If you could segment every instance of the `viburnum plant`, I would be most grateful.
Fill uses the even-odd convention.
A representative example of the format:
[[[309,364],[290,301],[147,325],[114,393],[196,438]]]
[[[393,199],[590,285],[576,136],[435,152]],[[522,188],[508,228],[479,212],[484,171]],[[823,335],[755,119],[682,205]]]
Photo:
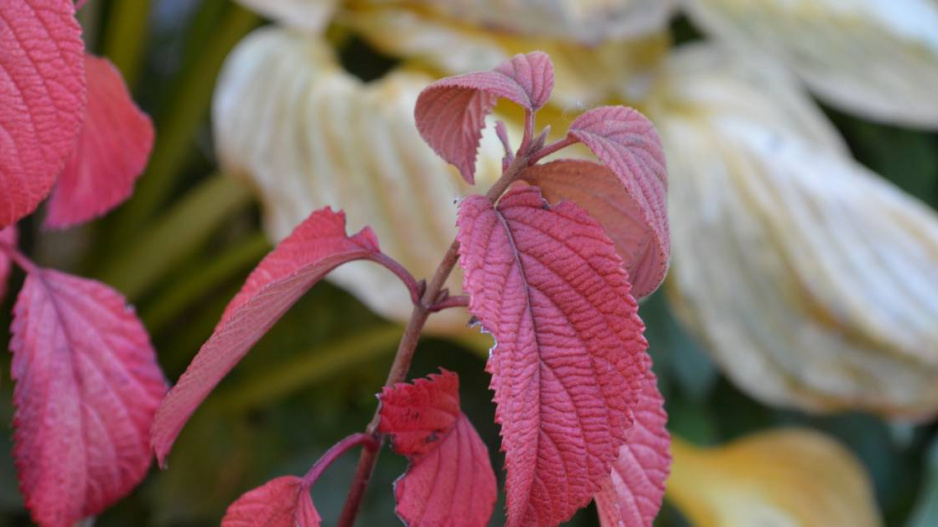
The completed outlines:
[[[603,526],[649,526],[659,510],[670,463],[669,437],[636,299],[655,291],[667,271],[669,249],[666,207],[666,169],[660,142],[652,124],[635,110],[617,106],[590,109],[572,122],[564,139],[547,144],[548,130],[536,131],[535,114],[547,101],[554,84],[553,67],[547,55],[537,52],[516,57],[492,70],[443,79],[428,86],[417,100],[415,115],[420,134],[439,155],[457,167],[465,180],[473,184],[476,155],[486,118],[502,97],[525,110],[524,136],[516,151],[511,148],[505,124],[495,125],[506,152],[501,177],[486,193],[467,196],[459,203],[458,234],[430,281],[418,280],[381,250],[370,228],[348,236],[343,213],[326,208],[312,213],[260,263],[224,312],[214,332],[160,406],[152,430],[152,446],[162,466],[182,427],[211,390],[300,297],[338,265],[368,259],[389,269],[409,291],[414,306],[373,419],[364,432],[339,441],[303,476],[283,476],[247,493],[229,507],[223,526],[318,526],[321,522],[308,492],[324,470],[341,454],[361,445],[361,457],[338,526],[353,526],[384,438],[390,438],[394,451],[409,458],[410,466],[394,487],[398,516],[409,526],[487,526],[496,500],[496,480],[485,445],[460,409],[457,375],[447,371],[404,384],[424,324],[434,312],[466,305],[479,325],[496,339],[487,367],[491,374],[506,461],[507,525],[512,526],[557,526],[595,498]],[[565,159],[542,163],[546,157],[576,143],[585,144],[601,162]],[[453,294],[442,286],[458,262],[464,271],[464,294]]]
[[[39,267],[18,249],[16,223],[29,214],[51,193],[46,209],[45,227],[62,228],[82,223],[107,212],[129,196],[150,155],[155,134],[150,119],[135,106],[118,70],[106,60],[86,53],[72,0],[0,0],[0,297],[4,292],[14,262],[27,274],[15,305],[11,344],[15,411],[14,455],[22,494],[34,521],[42,527],[69,527],[83,519],[94,516],[130,492],[146,475],[152,459],[147,437],[157,407],[168,387],[145,328],[120,294],[102,283]]]

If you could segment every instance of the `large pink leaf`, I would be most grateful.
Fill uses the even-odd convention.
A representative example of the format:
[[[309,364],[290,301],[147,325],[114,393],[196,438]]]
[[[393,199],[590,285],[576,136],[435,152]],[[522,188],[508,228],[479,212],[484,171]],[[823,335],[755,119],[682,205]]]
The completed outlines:
[[[222,527],[319,527],[321,519],[309,495],[309,491],[302,478],[291,476],[284,476],[272,480],[262,486],[245,493],[229,507],[222,521]]]
[[[630,208],[643,219],[642,223],[654,236],[653,244],[665,257],[664,261],[657,261],[633,283],[636,297],[644,296],[654,290],[663,278],[666,271],[670,240],[667,213],[667,168],[660,139],[652,123],[636,110],[619,106],[597,108],[586,112],[573,121],[567,135],[585,144],[617,177],[634,205]],[[603,185],[597,185],[597,190],[607,190],[614,185],[610,182]]]
[[[657,388],[656,379],[649,366],[634,412],[635,421],[626,434],[626,442],[621,448],[612,468],[611,474],[595,497],[602,527],[651,527],[660,509],[665,492],[665,483],[670,472],[671,456],[669,451],[670,437],[666,428],[667,416],[663,408],[663,399]]]
[[[586,505],[610,472],[612,463],[626,437],[643,378],[646,343],[626,272],[613,244],[597,222],[570,201],[549,207],[535,186],[509,191],[496,208],[482,196],[471,196],[461,204],[459,216],[460,263],[465,271],[464,287],[470,294],[470,310],[497,340],[488,363],[506,455],[508,527],[555,526],[571,517],[576,510]]]
[[[14,392],[15,414],[14,454],[22,491],[35,522],[44,527],[70,527],[83,518],[94,516],[130,492],[146,474],[151,460],[147,436],[157,407],[167,387],[145,329],[121,296],[101,283],[43,269],[31,269],[15,306],[11,346],[13,353],[11,371],[16,383]]]
[[[86,90],[81,29],[74,15],[75,8],[72,0],[0,0],[0,122],[0,228],[10,225],[33,211],[48,194],[74,147],[84,120]]]
[[[153,126],[148,116],[137,108],[132,99],[120,73],[107,59],[85,55],[85,69],[87,80],[87,106],[85,123],[76,148],[61,174],[47,207],[48,211],[45,223],[46,227],[63,228],[87,221],[107,212],[128,198],[132,193],[135,181],[145,168],[154,140]]]
[[[467,182],[474,183],[475,162],[485,118],[492,110],[499,98],[506,98],[530,111],[536,111],[547,102],[554,84],[553,66],[548,56],[540,51],[523,55],[519,54],[491,71],[471,73],[442,79],[429,85],[418,97],[415,110],[415,117],[418,129],[425,141],[444,159],[457,167]]]
[[[18,233],[15,226],[11,226],[4,229],[0,229],[0,303],[4,298],[12,267],[12,261],[3,249],[5,247],[13,249],[17,246]]]
[[[637,298],[642,298],[652,293],[662,282],[667,272],[670,252],[667,217],[658,215],[656,211],[646,208],[650,203],[657,204],[664,199],[665,185],[655,183],[649,188],[653,192],[661,192],[662,196],[651,201],[632,194],[637,184],[629,184],[604,165],[584,160],[561,159],[557,161],[532,166],[522,172],[522,178],[540,188],[545,198],[553,204],[565,199],[573,201],[601,223],[612,240],[624,262],[632,282],[632,293]],[[655,223],[664,220],[664,225]],[[664,182],[655,178],[653,182]]]
[[[457,374],[445,371],[441,374],[387,388],[382,392],[379,431],[390,435],[396,452],[409,458],[411,462],[407,472],[395,483],[396,512],[408,527],[482,527],[487,526],[496,501],[497,487],[487,448],[466,416],[460,412]]]
[[[388,259],[381,252],[373,232],[367,228],[350,238],[346,233],[344,213],[325,208],[314,212],[269,254],[250,275],[242,289],[230,302],[210,339],[204,344],[186,371],[159,408],[152,432],[152,444],[161,465],[186,421],[209,393],[262,336],[281,318],[292,305],[330,271],[344,263],[368,258],[385,264]]]

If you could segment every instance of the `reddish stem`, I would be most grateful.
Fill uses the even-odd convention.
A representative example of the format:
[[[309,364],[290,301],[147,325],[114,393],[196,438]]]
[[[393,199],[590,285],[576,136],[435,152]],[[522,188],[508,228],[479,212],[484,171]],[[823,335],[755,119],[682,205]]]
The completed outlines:
[[[395,274],[404,284],[408,289],[413,303],[416,304],[421,301],[421,287],[418,282],[405,267],[392,258],[382,253],[380,253],[370,258],[375,262],[380,264]]]
[[[0,252],[4,253],[18,266],[26,272],[30,274],[36,273],[40,268],[14,246],[1,242],[0,243]]]
[[[311,468],[303,478],[303,485],[307,488],[312,487],[321,475],[336,459],[356,446],[363,445],[365,451],[378,449],[378,442],[372,435],[361,433],[356,433],[343,439],[331,447]]]
[[[447,309],[457,307],[468,307],[469,303],[469,297],[466,295],[460,295],[458,296],[454,296],[448,297],[438,302],[431,306],[430,311],[435,313]]]
[[[579,142],[575,139],[568,136],[558,140],[543,147],[529,157],[531,165],[535,163],[541,159],[562,149]]]

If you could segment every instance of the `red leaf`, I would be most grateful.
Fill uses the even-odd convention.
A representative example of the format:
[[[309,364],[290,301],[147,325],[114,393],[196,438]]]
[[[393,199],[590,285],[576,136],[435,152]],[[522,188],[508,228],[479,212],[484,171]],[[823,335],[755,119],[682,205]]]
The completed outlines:
[[[301,478],[293,476],[287,476],[274,479],[263,485],[244,494],[229,507],[222,521],[222,527],[319,527],[321,519],[310,497],[308,489]]]
[[[656,378],[648,367],[642,390],[639,394],[637,407],[634,412],[635,422],[626,433],[626,444],[621,447],[610,476],[595,497],[602,527],[651,527],[660,509],[665,492],[665,483],[670,472],[671,456],[669,451],[670,437],[666,429],[667,415],[663,408],[663,399],[657,388]]]
[[[0,247],[0,301],[1,303],[5,295],[7,286],[12,268],[12,261]],[[18,234],[15,226],[11,226],[4,229],[0,229],[0,245],[4,245],[10,248],[14,248],[17,246]]]
[[[629,185],[605,166],[585,160],[563,159],[545,164],[534,165],[523,171],[521,177],[530,183],[539,187],[548,201],[554,203],[564,200],[573,201],[601,223],[614,243],[619,254],[622,258],[632,282],[632,293],[637,298],[642,298],[652,293],[662,282],[667,272],[670,252],[666,216],[660,217],[653,211],[646,208],[648,201],[632,194],[636,185]],[[662,193],[660,200],[655,197],[654,203],[665,200],[666,187],[657,184],[651,186],[651,191]],[[656,224],[657,219],[665,219],[665,224]]]
[[[442,374],[429,376],[429,380],[420,378],[412,384],[401,384],[387,388],[382,392],[379,431],[390,435],[396,452],[409,458],[412,466],[395,484],[398,515],[408,527],[483,527],[488,524],[496,501],[497,487],[487,448],[466,416],[460,412],[457,374],[443,370]]]
[[[144,169],[152,149],[154,137],[153,126],[148,116],[136,107],[119,72],[107,59],[85,55],[88,95],[85,124],[74,152],[59,177],[57,185],[47,206],[46,228],[63,228],[87,221],[107,212],[128,198],[132,193],[135,181]]]
[[[499,98],[506,98],[533,112],[545,105],[554,85],[553,66],[548,56],[541,52],[533,52],[525,55],[519,54],[491,71],[477,72],[446,78],[433,83],[423,90],[416,103],[415,116],[418,129],[426,142],[444,159],[457,167],[467,182],[474,183],[475,162],[485,118],[492,110]]]
[[[86,86],[83,58],[84,47],[72,0],[17,0],[0,2],[0,123],[0,197],[0,229],[30,214],[47,195],[71,153],[84,121]]]
[[[472,196],[463,201],[459,215],[460,262],[465,272],[464,287],[470,294],[470,310],[497,340],[488,362],[506,456],[508,526],[554,526],[568,519],[600,489],[625,438],[642,380],[647,345],[627,275],[611,241],[594,219],[569,201],[549,207],[535,186],[508,192],[496,208],[484,197]]]
[[[190,416],[209,393],[262,336],[281,318],[292,305],[330,271],[342,264],[354,260],[369,259],[383,262],[378,243],[372,231],[367,228],[350,238],[345,232],[345,214],[326,208],[313,213],[270,253],[264,259],[251,274],[241,290],[228,305],[212,336],[204,345],[158,410],[152,433],[151,443],[162,467],[173,443]]]
[[[665,256],[669,255],[669,231],[667,213],[667,168],[660,139],[652,123],[636,110],[619,106],[598,108],[585,112],[574,121],[568,131],[568,136],[584,143],[618,178],[619,182],[636,206],[632,209],[643,218],[642,224],[651,229],[657,245],[664,249]],[[667,258],[662,269],[661,262],[636,281],[634,294],[639,297],[646,295],[655,289],[666,271]],[[597,190],[606,191],[613,185],[597,185]]]
[[[11,370],[15,383],[14,452],[22,493],[36,523],[44,527],[70,527],[83,518],[94,516],[130,492],[144,477],[152,460],[147,440],[154,413],[167,387],[144,327],[119,294],[99,282],[78,278],[51,270],[31,269],[15,306],[11,346],[13,353]]]

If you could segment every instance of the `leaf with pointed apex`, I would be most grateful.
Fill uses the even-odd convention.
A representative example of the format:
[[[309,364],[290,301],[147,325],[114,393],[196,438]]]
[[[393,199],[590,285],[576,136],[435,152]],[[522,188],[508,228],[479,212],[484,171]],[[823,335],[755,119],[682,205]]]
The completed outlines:
[[[418,379],[412,384],[401,384],[385,388],[381,396],[379,431],[390,435],[396,452],[409,458],[411,464],[406,473],[395,483],[396,512],[408,527],[433,527],[444,525],[451,527],[483,527],[488,524],[496,501],[497,485],[486,446],[466,416],[460,411],[458,375],[443,369],[442,374],[431,374],[428,379]]]
[[[488,363],[506,455],[508,526],[556,526],[587,504],[605,480],[624,441],[643,380],[646,342],[623,262],[599,223],[570,201],[549,207],[535,186],[509,191],[496,208],[482,196],[467,197],[459,209],[460,264],[465,271],[464,287],[470,294],[470,310],[497,340]]]
[[[84,126],[75,149],[60,176],[49,202],[45,226],[51,228],[63,228],[82,223],[104,214],[131,196],[136,179],[146,166],[154,142],[154,131],[150,118],[135,105],[119,71],[106,59],[89,55],[85,55],[85,70],[87,78],[87,106]]]
[[[86,86],[83,57],[84,47],[72,0],[19,0],[0,2],[0,89],[0,153],[0,229],[33,212],[48,194],[73,149],[84,119]]]
[[[585,160],[560,159],[549,163],[534,165],[522,172],[521,178],[540,188],[545,198],[552,203],[567,199],[573,201],[601,223],[622,257],[632,283],[632,293],[637,298],[647,297],[661,284],[667,272],[670,253],[667,219],[647,208],[649,201],[631,193],[637,188],[635,184],[630,185],[604,165]],[[651,185],[651,190],[655,192],[666,193],[664,185]],[[665,220],[662,226],[654,222]]]
[[[12,261],[2,249],[0,249],[0,303],[4,298],[12,267]],[[11,226],[0,230],[0,244],[13,248],[17,247],[18,233],[15,226]]]
[[[186,371],[169,393],[158,410],[152,433],[151,443],[161,465],[165,465],[165,459],[179,433],[191,415],[208,394],[249,350],[286,312],[292,305],[330,271],[347,262],[364,259],[385,263],[389,260],[381,252],[374,234],[368,227],[351,237],[346,234],[344,213],[325,208],[314,212],[268,255],[250,275],[242,289],[230,302],[210,339],[204,344]]]
[[[491,112],[499,98],[506,98],[534,113],[546,103],[554,86],[553,66],[548,56],[540,51],[527,54],[519,54],[490,71],[476,72],[443,79],[429,85],[419,96],[415,108],[415,117],[418,129],[424,140],[444,159],[458,168],[466,182],[474,183],[475,162],[485,119]]]
[[[660,510],[665,492],[665,483],[668,477],[672,460],[669,449],[670,437],[666,428],[667,416],[663,407],[663,398],[658,390],[656,377],[649,367],[646,371],[645,378],[634,413],[634,424],[626,431],[626,442],[621,448],[610,475],[595,498],[602,527],[651,527],[654,520]]]
[[[319,527],[321,519],[313,504],[309,491],[302,478],[291,476],[285,476],[274,479],[263,485],[244,494],[229,507],[222,521],[222,527]]]
[[[70,527],[83,518],[95,516],[130,492],[141,481],[150,466],[151,453],[148,447],[148,433],[157,407],[167,388],[144,326],[118,293],[98,282],[43,269],[31,269],[14,309],[11,374],[15,380],[14,455],[19,475],[20,487],[35,522],[44,527]]]

